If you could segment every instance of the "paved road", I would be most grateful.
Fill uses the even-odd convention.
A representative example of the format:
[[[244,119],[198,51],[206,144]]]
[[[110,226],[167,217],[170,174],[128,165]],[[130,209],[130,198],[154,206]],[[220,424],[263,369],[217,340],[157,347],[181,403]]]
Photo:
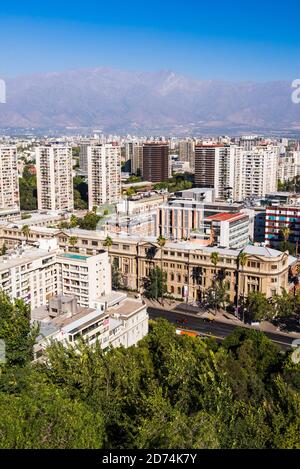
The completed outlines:
[[[177,312],[173,310],[162,309],[155,307],[148,306],[148,312],[150,319],[154,319],[160,317],[164,318],[171,322],[176,324],[178,320],[186,319],[187,321],[185,328],[198,332],[202,335],[215,337],[222,340],[226,337],[238,326],[214,320],[209,322],[208,321],[191,313]],[[284,350],[289,349],[294,338],[270,332],[264,332],[268,338],[270,338],[273,342],[277,344]]]

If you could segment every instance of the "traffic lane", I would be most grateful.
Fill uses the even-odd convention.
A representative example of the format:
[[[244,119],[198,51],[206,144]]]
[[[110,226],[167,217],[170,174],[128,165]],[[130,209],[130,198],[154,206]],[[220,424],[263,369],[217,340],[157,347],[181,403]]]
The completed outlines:
[[[160,317],[167,319],[171,322],[177,324],[177,322],[183,319],[187,319],[187,323],[184,325],[188,328],[192,328],[196,331],[206,333],[210,333],[224,338],[234,331],[235,327],[243,327],[220,322],[221,321],[213,321],[207,322],[202,318],[193,316],[189,314],[180,313],[172,310],[163,310],[158,308],[148,307],[149,317],[154,319]],[[279,334],[268,332],[264,332],[268,338],[282,346],[285,349],[290,348],[293,338],[287,337]]]

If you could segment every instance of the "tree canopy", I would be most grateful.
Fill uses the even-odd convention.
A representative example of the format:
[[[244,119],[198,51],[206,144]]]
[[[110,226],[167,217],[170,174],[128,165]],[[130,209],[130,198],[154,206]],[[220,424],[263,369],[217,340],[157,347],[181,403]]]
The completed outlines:
[[[21,302],[12,304],[3,294],[0,298],[1,337],[8,341],[8,362],[0,366],[0,448],[89,448],[124,449],[147,448],[159,449],[228,448],[300,448],[300,365],[291,361],[291,351],[283,353],[262,332],[238,328],[219,345],[214,340],[177,335],[174,326],[162,319],[151,321],[149,334],[135,346],[126,349],[122,347],[103,351],[98,344],[92,347],[80,341],[75,347],[54,343],[47,349],[47,360],[39,364],[30,362],[33,333],[28,322],[28,308]]]

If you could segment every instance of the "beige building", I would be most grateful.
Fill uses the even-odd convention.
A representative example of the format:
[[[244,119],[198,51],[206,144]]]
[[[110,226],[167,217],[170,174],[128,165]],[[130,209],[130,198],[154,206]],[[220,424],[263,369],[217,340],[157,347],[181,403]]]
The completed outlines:
[[[91,210],[95,206],[99,207],[104,204],[113,204],[118,202],[121,192],[121,151],[120,146],[112,143],[108,144],[102,144],[90,146],[87,147],[88,177],[88,188],[89,210]]]
[[[20,210],[19,189],[18,175],[17,164],[17,147],[13,145],[0,145],[0,210]]]
[[[38,210],[46,210],[73,211],[74,207],[73,194],[72,153],[72,148],[65,145],[46,145],[37,147],[36,148],[37,187],[38,199]]]
[[[249,291],[258,290],[270,297],[276,293],[281,294],[282,288],[289,290],[291,286],[288,277],[290,268],[297,260],[286,253],[263,247],[253,246],[248,246],[243,250],[247,255],[247,263],[239,272],[236,264],[240,250],[201,246],[194,242],[167,242],[162,251],[162,258],[160,249],[156,242],[155,238],[149,239],[136,237],[132,236],[114,236],[112,245],[109,250],[111,261],[117,260],[125,286],[142,292],[143,280],[149,273],[149,269],[156,265],[160,267],[162,261],[162,267],[166,271],[168,292],[177,298],[183,298],[184,290],[188,289],[188,296],[190,300],[197,300],[203,297],[206,290],[211,286],[217,271],[223,268],[230,283],[230,297],[233,302],[236,297],[236,291],[240,295],[243,289],[246,297]],[[81,255],[95,255],[103,250],[104,234],[84,230],[60,231],[37,227],[32,229],[29,237],[30,241],[50,237],[57,237],[62,249],[68,245],[70,236],[76,235],[77,243],[74,249]],[[0,226],[0,240],[8,246],[14,245],[24,238],[20,229],[14,228],[11,224],[6,226]],[[218,252],[219,256],[217,268],[211,263],[211,252]]]

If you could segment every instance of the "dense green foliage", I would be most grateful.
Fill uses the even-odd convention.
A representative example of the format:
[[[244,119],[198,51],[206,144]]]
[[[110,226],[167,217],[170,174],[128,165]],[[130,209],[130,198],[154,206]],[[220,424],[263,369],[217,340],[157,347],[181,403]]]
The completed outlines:
[[[144,293],[147,298],[151,299],[155,299],[162,298],[167,291],[167,274],[163,270],[158,267],[149,269],[149,275],[144,280]]]
[[[5,341],[6,349],[6,361],[9,366],[24,365],[32,359],[32,349],[38,331],[34,328],[30,328],[30,308],[21,300],[16,300],[13,304],[6,295],[0,289],[0,339]]]
[[[193,174],[187,173],[183,173],[185,174],[174,174],[172,178],[170,178],[166,181],[158,183],[153,186],[154,190],[167,189],[170,193],[184,190],[189,189],[193,187],[194,179],[194,178]]]
[[[87,183],[86,183],[84,178],[80,176],[76,176],[73,180],[73,184],[74,204],[74,208],[77,210],[83,210],[87,208],[88,204],[88,188]]]
[[[29,165],[24,167],[23,173],[23,177],[19,179],[20,202],[20,206],[21,210],[37,210],[37,188],[36,175],[31,174],[30,169],[33,165]]]
[[[300,176],[296,176],[296,177],[288,181],[283,182],[279,181],[278,182],[278,190],[281,191],[295,192],[299,193],[300,191]]]
[[[37,330],[30,328],[28,307],[20,301],[13,304],[1,293],[0,302],[0,337],[7,342],[7,362],[0,364],[0,448],[242,448],[300,448],[300,365],[292,362],[291,352],[283,353],[262,333],[248,329],[238,329],[219,345],[213,340],[176,335],[174,327],[163,319],[151,323],[151,331],[136,347],[111,349],[105,352],[97,345],[92,348],[80,341],[76,349],[56,343],[47,349],[48,361],[38,364],[31,363],[32,347]]]
[[[294,296],[283,290],[281,295],[275,295],[270,298],[266,298],[264,294],[258,291],[250,292],[245,302],[246,317],[250,320],[272,320],[278,318],[288,319],[292,317],[300,319],[300,290]]]

